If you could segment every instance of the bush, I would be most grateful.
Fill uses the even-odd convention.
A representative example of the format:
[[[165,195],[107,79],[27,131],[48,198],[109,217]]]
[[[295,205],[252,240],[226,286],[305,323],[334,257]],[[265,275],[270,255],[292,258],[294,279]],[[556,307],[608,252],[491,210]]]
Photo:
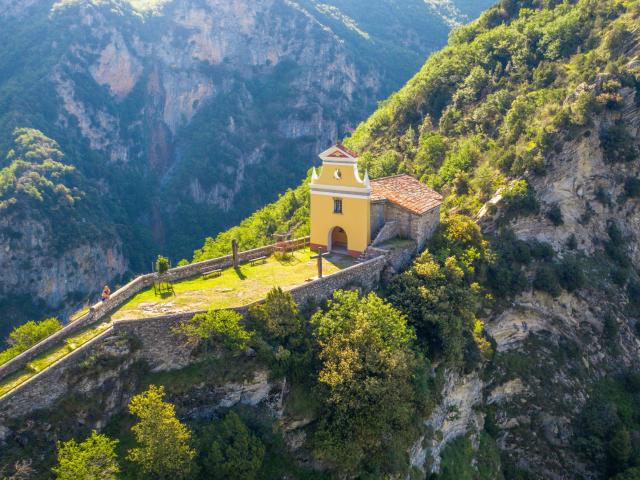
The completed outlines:
[[[614,340],[618,335],[619,331],[619,327],[617,322],[615,318],[612,314],[606,314],[603,323],[603,333],[604,337],[608,340]]]
[[[169,258],[159,255],[158,256],[155,263],[155,268],[157,273],[161,275],[165,273],[169,270],[170,266]]]
[[[535,192],[524,179],[513,182],[503,193],[503,197],[506,207],[507,213],[512,215],[523,214],[533,214],[539,212],[539,204],[535,196]]]
[[[604,152],[605,160],[610,163],[627,162],[631,162],[637,158],[637,151],[635,146],[633,137],[629,133],[623,124],[617,124],[607,128],[603,129],[600,134],[601,146]]]
[[[116,448],[118,441],[99,434],[94,430],[89,438],[79,444],[73,439],[62,444],[58,442],[58,465],[53,468],[57,480],[116,480],[120,471],[117,460]]]
[[[211,423],[199,436],[201,447],[200,461],[202,465],[201,478],[209,480],[252,480],[256,478],[264,460],[265,448],[260,439],[253,435],[238,415],[234,412],[230,412],[220,421]]]
[[[553,204],[546,213],[547,218],[556,226],[562,225],[564,223],[561,209],[558,204]]]
[[[555,269],[550,266],[546,265],[538,268],[536,274],[533,284],[535,289],[549,293],[552,297],[558,297],[561,292],[560,282],[559,281]]]
[[[205,314],[196,314],[191,318],[180,323],[175,329],[176,333],[184,334],[188,338],[195,343],[203,341],[205,346],[215,343],[222,343],[228,350],[242,350],[246,348],[247,344],[253,336],[253,333],[248,331],[239,323],[243,317],[238,312],[231,310],[212,310]]]
[[[582,288],[586,283],[586,277],[579,261],[573,257],[566,257],[558,266],[557,273],[561,286],[569,292]]]
[[[7,341],[10,347],[0,353],[0,364],[5,363],[62,328],[62,326],[57,318],[50,318],[39,322],[30,321],[19,327],[16,327],[10,334]]]
[[[625,181],[624,188],[625,196],[628,198],[634,198],[640,196],[640,179],[633,177],[628,177]]]

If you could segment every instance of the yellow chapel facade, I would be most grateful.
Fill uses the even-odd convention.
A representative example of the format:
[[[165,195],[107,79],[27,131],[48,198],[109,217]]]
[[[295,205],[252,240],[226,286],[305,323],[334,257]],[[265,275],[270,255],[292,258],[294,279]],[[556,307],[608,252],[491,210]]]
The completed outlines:
[[[339,143],[319,154],[323,164],[319,174],[314,167],[310,187],[310,240],[312,251],[343,253],[357,257],[365,253],[369,246],[375,246],[396,237],[410,238],[416,242],[417,248],[421,250],[439,223],[442,196],[409,175],[399,175],[370,180],[367,171],[361,178],[358,168],[358,154]]]

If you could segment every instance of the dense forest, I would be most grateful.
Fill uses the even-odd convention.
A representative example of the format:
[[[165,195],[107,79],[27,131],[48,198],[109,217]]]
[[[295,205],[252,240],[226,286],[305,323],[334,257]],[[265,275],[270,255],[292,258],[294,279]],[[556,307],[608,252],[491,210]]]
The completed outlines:
[[[408,269],[386,280],[377,292],[339,291],[322,305],[296,305],[289,293],[273,290],[263,305],[252,308],[245,323],[233,312],[209,312],[184,321],[175,333],[198,346],[198,361],[185,369],[168,373],[138,372],[140,390],[122,414],[98,433],[82,426],[57,447],[13,444],[2,459],[17,469],[40,448],[48,448],[48,457],[27,468],[53,469],[58,478],[425,478],[442,480],[563,478],[632,480],[640,478],[640,382],[637,359],[640,289],[634,227],[639,194],[637,114],[640,103],[640,64],[638,60],[640,4],[637,0],[502,0],[473,23],[453,31],[448,46],[432,56],[404,88],[392,96],[344,142],[361,154],[361,165],[373,178],[407,172],[446,195],[440,228]],[[180,418],[180,406],[190,401],[194,385],[207,383],[218,367],[229,380],[251,361],[267,365],[272,378],[285,378],[290,388],[284,410],[306,420],[302,452],[293,455],[283,426],[247,407],[233,408],[206,419]],[[308,233],[309,179],[231,229],[207,240],[193,255],[194,262],[228,253],[232,238],[244,249],[269,243],[276,232]],[[571,195],[550,196],[553,185],[579,174],[573,162],[581,154],[595,171],[601,183],[590,185],[578,210]],[[468,413],[449,402],[456,385],[480,385]],[[464,415],[474,419],[453,436],[442,425]],[[412,453],[429,445],[438,454],[418,465]],[[444,408],[446,421],[435,428],[432,420]],[[500,329],[511,317],[515,326],[506,336]]]

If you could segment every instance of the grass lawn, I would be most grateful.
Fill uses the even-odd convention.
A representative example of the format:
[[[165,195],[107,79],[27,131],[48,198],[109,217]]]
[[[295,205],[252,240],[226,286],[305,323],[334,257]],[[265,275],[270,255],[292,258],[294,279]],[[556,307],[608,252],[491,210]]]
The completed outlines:
[[[238,272],[232,268],[225,269],[219,277],[211,278],[205,280],[200,277],[174,283],[175,295],[156,296],[151,288],[138,294],[113,314],[112,319],[134,319],[188,311],[228,308],[245,305],[261,299],[274,287],[280,287],[286,290],[305,283],[308,280],[315,279],[317,275],[317,261],[310,258],[314,254],[308,248],[295,251],[289,260],[279,260],[273,256],[269,257],[266,262],[252,266],[248,263],[240,266]],[[329,275],[354,264],[354,259],[339,255],[332,255],[324,258],[323,275]]]

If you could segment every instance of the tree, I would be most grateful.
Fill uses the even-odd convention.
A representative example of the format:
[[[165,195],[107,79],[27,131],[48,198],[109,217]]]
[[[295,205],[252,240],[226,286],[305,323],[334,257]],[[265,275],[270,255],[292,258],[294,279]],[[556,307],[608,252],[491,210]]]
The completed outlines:
[[[632,449],[631,438],[629,432],[625,427],[616,431],[616,432],[608,443],[608,455],[610,470],[614,473],[622,471],[627,467],[632,453]]]
[[[58,480],[109,480],[116,479],[120,471],[115,450],[118,442],[98,433],[94,430],[85,441],[78,443],[73,439],[62,444],[58,443],[58,465],[52,469]]]
[[[191,318],[182,322],[177,326],[175,331],[186,335],[189,340],[195,343],[202,341],[206,345],[217,342],[221,343],[230,350],[242,350],[246,348],[248,342],[252,339],[253,333],[248,331],[239,323],[243,317],[238,312],[231,310],[212,310],[205,314],[196,314]]]
[[[265,453],[265,448],[259,438],[252,434],[238,415],[234,412],[229,412],[221,421],[211,424],[200,436],[201,440],[202,476],[209,480],[251,480],[255,479],[262,465]]]
[[[466,283],[463,270],[453,256],[447,257],[442,265],[429,251],[425,251],[415,262],[411,269],[393,279],[389,285],[389,300],[409,315],[409,321],[416,328],[419,339],[427,345],[433,354],[441,353],[448,365],[452,367],[461,367],[463,363],[465,342],[464,331],[472,332],[476,322],[477,291]]]
[[[321,368],[318,376],[325,408],[325,412],[316,439],[319,455],[339,464],[345,471],[355,471],[363,460],[368,459],[367,469],[376,463],[383,464],[391,451],[403,451],[406,446],[398,447],[394,442],[402,442],[403,432],[410,426],[415,410],[412,382],[415,360],[411,347],[415,335],[403,314],[373,293],[361,298],[353,291],[336,291],[326,311],[316,313],[311,320]]]
[[[551,266],[543,265],[536,270],[536,275],[533,282],[533,285],[535,289],[549,293],[552,297],[558,297],[561,293],[560,283],[555,270]]]
[[[57,318],[50,318],[39,322],[30,321],[21,326],[14,329],[9,336],[8,343],[13,346],[22,350],[26,350],[48,336],[60,329],[61,325]]]
[[[635,467],[627,470],[611,478],[611,480],[640,480],[640,467]]]
[[[127,458],[139,466],[144,473],[159,479],[189,478],[195,453],[189,444],[191,437],[190,430],[176,418],[174,405],[163,401],[165,393],[164,388],[151,385],[147,391],[134,397],[129,404],[129,412],[139,418],[139,422],[132,427],[132,431],[139,446],[129,450]]]
[[[297,304],[289,292],[284,292],[279,286],[269,291],[263,304],[252,307],[249,313],[251,319],[255,326],[263,331],[270,337],[279,340],[284,340],[288,337],[300,334],[303,326]]]
[[[23,352],[63,327],[56,318],[50,318],[40,322],[30,321],[21,326],[13,329],[7,340],[9,348],[0,353],[0,364],[4,363]]]

